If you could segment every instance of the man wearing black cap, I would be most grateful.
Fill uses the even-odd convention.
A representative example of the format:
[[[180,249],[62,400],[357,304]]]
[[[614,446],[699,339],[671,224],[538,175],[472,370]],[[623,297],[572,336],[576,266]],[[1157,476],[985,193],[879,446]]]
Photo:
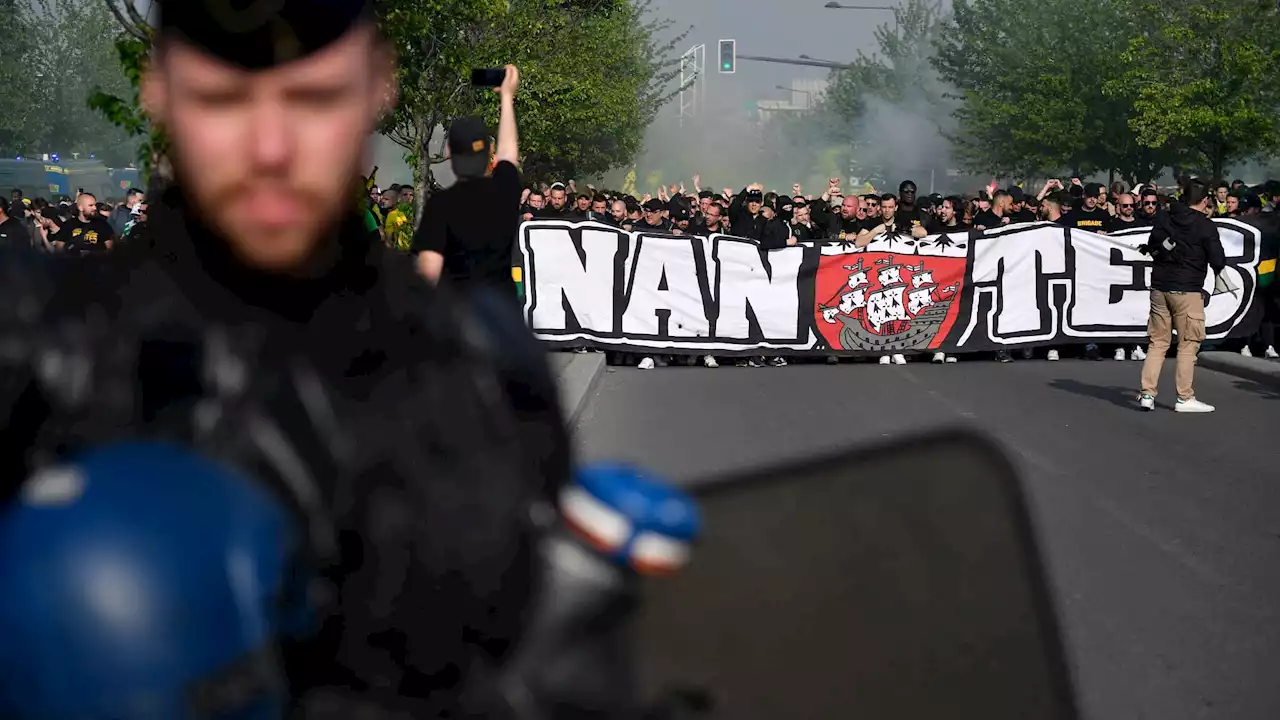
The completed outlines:
[[[516,297],[511,272],[512,248],[519,230],[521,186],[518,163],[518,135],[513,100],[519,85],[519,72],[514,66],[508,66],[503,83],[498,89],[501,99],[498,139],[492,176],[486,177],[490,159],[489,132],[480,118],[471,116],[456,119],[449,128],[447,148],[451,165],[457,181],[452,187],[434,193],[428,200],[413,243],[419,270],[428,280],[437,281],[443,276],[454,285],[478,284],[490,288],[506,297]]]
[[[100,444],[143,439],[185,445],[251,477],[299,514],[301,547],[271,550],[287,568],[316,570],[305,608],[284,604],[285,586],[308,577],[276,575],[237,554],[207,559],[242,585],[243,615],[272,627],[218,626],[217,632],[252,638],[261,651],[217,668],[175,655],[165,668],[199,668],[217,677],[183,677],[201,716],[229,716],[268,706],[263,694],[287,686],[296,717],[501,717],[498,683],[487,682],[522,635],[537,579],[533,514],[567,477],[569,451],[550,372],[519,316],[500,304],[462,304],[419,277],[411,260],[371,239],[351,198],[359,182],[366,142],[395,98],[394,53],[378,35],[370,2],[351,0],[277,0],[244,10],[217,0],[158,0],[159,24],[141,88],[143,105],[168,138],[175,182],[149,193],[148,221],[154,240],[68,264],[30,253],[0,259],[7,275],[5,308],[28,308],[5,317],[0,413],[19,420],[0,429],[0,502],[14,498],[31,473]],[[301,618],[314,618],[315,634],[292,642],[276,637],[278,617]],[[130,605],[126,623],[164,622],[151,607]],[[208,624],[198,607],[180,609],[193,627]],[[522,700],[538,700],[538,688],[522,682]],[[251,536],[266,544],[277,532],[265,526]],[[83,566],[116,573],[115,569],[86,557]],[[211,603],[232,591],[210,586]]]
[[[761,240],[767,219],[762,213],[764,200],[763,187],[756,183],[744,189],[731,200],[729,211],[729,221],[735,235],[756,240]]]
[[[1022,223],[1035,222],[1037,219],[1035,212],[1030,209],[1026,204],[1026,196],[1023,188],[1014,185],[1006,189],[1011,198],[1012,203],[1008,213],[1010,218],[1010,223]]]
[[[656,198],[646,201],[642,206],[643,215],[640,220],[632,224],[632,230],[636,232],[665,233],[671,232],[673,228],[671,221],[663,215],[667,209],[666,204]]]
[[[1105,233],[1107,225],[1111,217],[1109,213],[1098,204],[1105,201],[1106,187],[1098,183],[1087,183],[1083,188],[1080,207],[1071,211],[1063,218],[1062,222],[1065,226],[1097,233]]]

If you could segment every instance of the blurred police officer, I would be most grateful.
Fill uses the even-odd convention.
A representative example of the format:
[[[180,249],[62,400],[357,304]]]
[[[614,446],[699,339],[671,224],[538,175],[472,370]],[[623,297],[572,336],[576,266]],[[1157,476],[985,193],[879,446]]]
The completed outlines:
[[[34,468],[95,444],[146,436],[170,438],[244,468],[321,519],[312,553],[330,587],[317,598],[319,634],[301,646],[263,647],[265,660],[282,651],[293,696],[306,717],[501,717],[506,706],[492,678],[522,634],[536,572],[530,509],[556,490],[568,473],[568,448],[549,372],[518,316],[464,306],[419,278],[410,259],[371,240],[350,200],[362,168],[365,143],[394,99],[396,64],[365,0],[280,0],[239,10],[227,1],[161,0],[154,49],[141,88],[144,105],[170,139],[175,182],[163,192],[149,191],[149,229],[157,240],[74,262],[43,256],[5,258],[0,331],[9,350],[0,361],[0,402],[9,421],[0,436],[4,494],[10,498]],[[263,406],[267,427],[244,422],[245,404]]]

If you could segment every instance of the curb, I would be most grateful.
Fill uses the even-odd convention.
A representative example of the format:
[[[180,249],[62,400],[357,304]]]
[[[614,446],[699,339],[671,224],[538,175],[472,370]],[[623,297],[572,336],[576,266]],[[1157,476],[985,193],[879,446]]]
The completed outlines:
[[[1280,361],[1246,357],[1231,352],[1219,351],[1201,352],[1198,358],[1198,366],[1208,369],[1275,387],[1280,387]]]
[[[575,424],[593,390],[604,373],[606,362],[605,353],[588,353],[584,354],[552,352],[550,360],[560,396],[561,406],[567,423],[571,426]]]

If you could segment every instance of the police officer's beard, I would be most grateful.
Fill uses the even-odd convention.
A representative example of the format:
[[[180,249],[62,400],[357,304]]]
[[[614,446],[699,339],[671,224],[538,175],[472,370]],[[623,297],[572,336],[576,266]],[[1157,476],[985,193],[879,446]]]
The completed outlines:
[[[354,162],[340,174],[349,179],[329,198],[323,188],[276,178],[253,179],[243,176],[216,186],[195,180],[196,174],[187,171],[178,153],[173,152],[174,171],[188,211],[193,211],[203,225],[213,231],[213,235],[222,240],[241,262],[257,269],[294,275],[312,275],[325,273],[338,256],[337,232],[342,215],[353,211],[350,188],[359,181],[359,169]],[[239,212],[239,208],[254,206],[248,200],[270,202],[273,197],[286,199],[306,209],[299,217],[297,223],[284,227],[271,227],[255,221],[254,214]]]

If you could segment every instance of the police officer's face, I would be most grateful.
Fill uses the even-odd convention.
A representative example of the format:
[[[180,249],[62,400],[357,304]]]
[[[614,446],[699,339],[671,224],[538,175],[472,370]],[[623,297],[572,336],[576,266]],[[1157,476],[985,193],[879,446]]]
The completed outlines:
[[[560,189],[551,190],[549,198],[551,207],[556,210],[560,210],[564,208],[566,203],[566,194],[564,190]]]
[[[245,71],[177,41],[164,45],[143,83],[144,104],[165,129],[173,145],[174,167],[185,190],[202,210],[203,217],[219,232],[246,263],[268,270],[288,270],[304,262],[339,214],[348,210],[350,188],[360,175],[364,145],[379,116],[394,103],[394,62],[378,43],[372,28],[358,27],[319,52],[294,62],[258,72]]]

